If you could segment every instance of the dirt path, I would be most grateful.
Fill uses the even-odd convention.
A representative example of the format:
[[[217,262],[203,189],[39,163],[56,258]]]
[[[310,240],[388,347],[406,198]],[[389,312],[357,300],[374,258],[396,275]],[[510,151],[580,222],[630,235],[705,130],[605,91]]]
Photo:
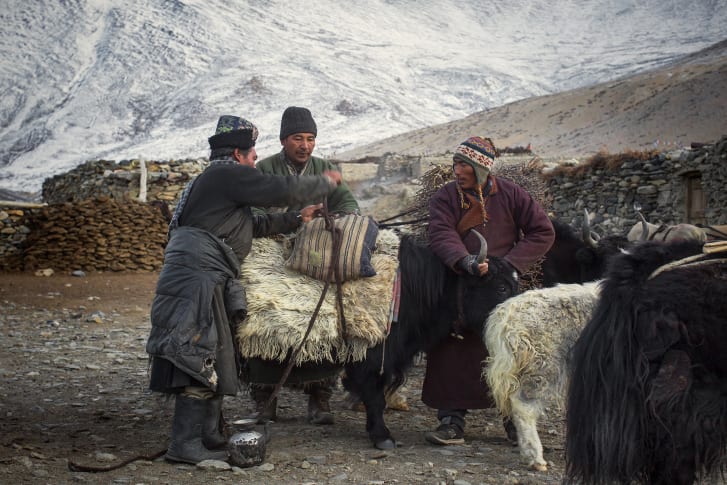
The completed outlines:
[[[25,484],[69,484],[73,483],[156,484],[241,483],[321,484],[325,483],[386,484],[390,483],[527,484],[560,483],[563,469],[562,450],[563,439],[561,421],[542,423],[541,433],[552,470],[546,473],[530,472],[521,465],[517,451],[506,439],[498,418],[493,410],[473,412],[469,418],[464,446],[436,447],[424,442],[424,433],[436,426],[435,412],[419,401],[423,365],[415,366],[404,392],[412,409],[408,411],[387,411],[386,420],[401,445],[392,453],[374,450],[365,433],[365,414],[348,409],[343,389],[337,391],[332,402],[336,423],[331,426],[309,426],[305,420],[306,401],[302,393],[284,390],[279,401],[279,419],[274,425],[265,463],[261,467],[209,471],[163,461],[139,461],[108,473],[69,472],[66,461],[101,467],[141,454],[150,454],[166,448],[173,404],[148,391],[147,358],[144,348],[149,329],[148,311],[157,274],[94,273],[84,277],[17,275],[0,275],[0,337],[3,343],[0,366],[0,483]],[[246,393],[224,400],[224,413],[229,422],[246,416],[252,403]]]

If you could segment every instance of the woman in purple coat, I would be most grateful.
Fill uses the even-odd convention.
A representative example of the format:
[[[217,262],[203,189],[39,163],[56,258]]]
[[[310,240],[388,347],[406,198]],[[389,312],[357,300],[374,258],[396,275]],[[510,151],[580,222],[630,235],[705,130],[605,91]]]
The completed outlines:
[[[471,137],[458,146],[453,157],[453,169],[456,180],[445,185],[432,196],[429,207],[429,243],[434,253],[455,272],[482,275],[488,272],[488,263],[477,264],[475,255],[479,247],[479,239],[469,231],[474,228],[487,239],[489,255],[502,257],[520,273],[524,272],[547,252],[553,243],[556,234],[546,213],[523,188],[508,180],[493,176],[490,171],[498,152],[490,138]],[[463,332],[464,339],[449,337],[428,352],[422,399],[425,404],[438,410],[439,428],[425,435],[428,442],[439,445],[464,444],[464,427],[467,410],[495,407],[485,382],[481,379],[482,365],[488,354],[480,336],[473,332]]]

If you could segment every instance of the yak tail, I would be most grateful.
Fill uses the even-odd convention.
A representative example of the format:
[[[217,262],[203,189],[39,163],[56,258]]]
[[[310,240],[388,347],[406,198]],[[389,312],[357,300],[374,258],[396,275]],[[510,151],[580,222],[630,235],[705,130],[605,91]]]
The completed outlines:
[[[502,416],[512,416],[512,410],[510,396],[519,391],[521,386],[520,377],[534,356],[536,352],[528,333],[510,324],[511,321],[518,321],[512,316],[514,306],[506,304],[498,305],[491,313],[487,321],[484,340],[489,355],[483,373],[483,377],[486,381],[498,410]]]
[[[648,448],[645,440],[647,423],[646,384],[649,370],[648,362],[634,337],[638,314],[637,308],[638,288],[607,280],[604,284],[600,300],[595,309],[592,317],[583,330],[572,349],[570,366],[571,376],[567,400],[566,423],[566,483],[585,483],[602,484],[614,482],[626,483],[641,478]]]

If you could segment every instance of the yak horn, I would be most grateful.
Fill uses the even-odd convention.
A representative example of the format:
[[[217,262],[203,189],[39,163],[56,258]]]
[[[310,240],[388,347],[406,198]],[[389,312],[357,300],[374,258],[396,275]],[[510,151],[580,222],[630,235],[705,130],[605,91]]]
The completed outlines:
[[[648,224],[645,218],[641,212],[637,210],[637,213],[640,218],[642,222],[642,233],[640,239],[641,243],[642,242],[647,240],[649,235],[649,229]]]
[[[487,256],[488,247],[487,242],[483,235],[482,235],[477,231],[471,228],[471,230],[480,240],[481,245],[480,248],[479,253],[477,257],[477,263],[481,264],[486,260]]]
[[[584,242],[590,247],[595,249],[597,246],[597,240],[591,235],[590,220],[588,210],[584,208],[584,218],[582,228],[582,237]]]

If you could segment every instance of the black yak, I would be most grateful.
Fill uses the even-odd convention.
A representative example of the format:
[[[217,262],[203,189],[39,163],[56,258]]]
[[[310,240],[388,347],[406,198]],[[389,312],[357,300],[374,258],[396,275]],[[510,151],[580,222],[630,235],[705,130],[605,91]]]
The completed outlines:
[[[572,350],[571,377],[567,400],[566,467],[567,482],[583,484],[629,483],[666,484],[690,484],[722,467],[727,437],[727,353],[723,350],[727,339],[727,263],[719,253],[705,254],[701,243],[692,241],[670,243],[646,242],[612,259],[601,288],[601,298]],[[674,261],[683,263],[662,267]]]
[[[583,283],[596,280],[603,275],[610,257],[618,253],[623,249],[632,245],[625,236],[611,235],[600,238],[594,237],[589,224],[589,217],[586,210],[582,229],[580,235],[569,225],[557,219],[551,219],[556,235],[554,244],[545,255],[542,265],[543,279],[543,287],[550,287],[560,283]]]
[[[478,277],[467,274],[457,275],[426,247],[419,244],[410,237],[404,237],[401,242],[399,252],[401,290],[398,320],[392,323],[390,333],[384,342],[368,349],[365,361],[347,364],[342,382],[347,391],[361,399],[366,409],[366,429],[375,447],[381,449],[395,448],[396,444],[384,421],[385,393],[397,389],[403,382],[416,354],[429,349],[452,332],[457,325],[478,330],[480,334],[489,313],[495,306],[516,293],[518,288],[516,273],[508,263],[497,257],[489,257],[489,271],[484,277]],[[485,251],[487,245],[480,235]],[[486,255],[480,251],[480,261]]]

